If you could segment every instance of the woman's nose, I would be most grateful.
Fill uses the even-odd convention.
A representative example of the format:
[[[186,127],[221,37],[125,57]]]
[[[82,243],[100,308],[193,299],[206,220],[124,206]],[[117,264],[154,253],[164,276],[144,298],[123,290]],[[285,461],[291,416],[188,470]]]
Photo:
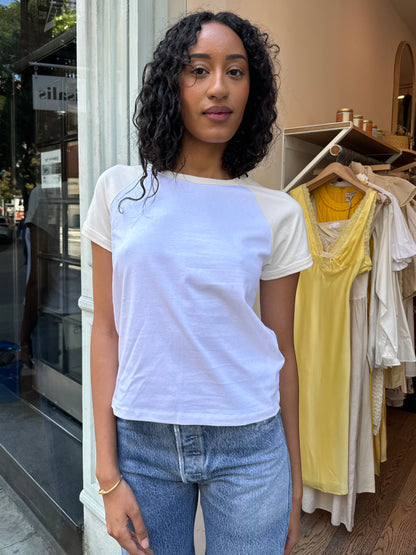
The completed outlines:
[[[228,86],[226,80],[226,76],[221,72],[212,72],[209,87],[207,93],[209,97],[222,98],[227,97],[228,93]]]

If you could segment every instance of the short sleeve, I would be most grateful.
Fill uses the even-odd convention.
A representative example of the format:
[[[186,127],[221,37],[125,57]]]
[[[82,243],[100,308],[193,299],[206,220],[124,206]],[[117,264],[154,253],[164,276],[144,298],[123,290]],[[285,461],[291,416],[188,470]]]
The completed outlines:
[[[108,197],[106,176],[107,172],[104,172],[99,178],[96,185],[92,201],[88,210],[87,216],[82,228],[82,234],[89,239],[109,251],[111,251],[111,232],[110,209],[110,205]]]
[[[261,280],[268,280],[280,278],[306,269],[313,264],[312,257],[309,250],[307,233],[302,208],[296,201],[284,193],[280,192],[280,198],[275,205],[272,216],[269,220],[272,236],[272,249],[269,257],[264,264],[261,275]]]
[[[116,165],[106,170],[98,179],[91,204],[88,211],[87,216],[82,228],[82,234],[89,239],[107,250],[112,251],[111,208],[113,202],[120,193],[124,190],[135,186],[143,173],[142,167],[138,166]]]

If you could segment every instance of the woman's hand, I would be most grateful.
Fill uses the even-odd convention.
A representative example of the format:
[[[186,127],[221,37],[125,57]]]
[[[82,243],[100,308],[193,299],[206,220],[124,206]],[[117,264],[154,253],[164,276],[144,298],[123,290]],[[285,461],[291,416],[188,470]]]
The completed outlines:
[[[149,540],[146,528],[144,524],[138,504],[130,487],[123,479],[118,486],[111,492],[103,496],[108,534],[114,538],[130,555],[153,555],[153,551],[149,548]],[[131,521],[134,531],[129,528],[129,520]]]
[[[92,241],[93,269],[94,315],[91,337],[91,383],[93,403],[96,446],[96,476],[101,487],[105,490],[111,489],[121,475],[117,458],[117,439],[116,418],[111,407],[118,371],[118,335],[115,324],[112,297],[112,253]],[[142,519],[140,510],[132,490],[126,481],[122,480],[111,492],[103,495],[108,533],[131,555],[152,555],[153,551],[149,547],[148,535]],[[131,531],[129,524],[134,526]]]
[[[292,507],[290,517],[287,537],[284,551],[284,555],[289,555],[297,543],[299,539],[300,527],[301,505],[302,501],[292,499]]]

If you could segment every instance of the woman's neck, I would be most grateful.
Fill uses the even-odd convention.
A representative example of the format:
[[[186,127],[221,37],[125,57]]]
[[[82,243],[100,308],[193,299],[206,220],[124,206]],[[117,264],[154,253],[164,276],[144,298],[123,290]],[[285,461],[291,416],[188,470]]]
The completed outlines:
[[[179,173],[201,177],[216,179],[230,179],[230,175],[222,166],[222,158],[226,145],[213,143],[213,144],[191,142],[193,144],[186,144],[189,142],[184,139],[181,151],[175,171]]]

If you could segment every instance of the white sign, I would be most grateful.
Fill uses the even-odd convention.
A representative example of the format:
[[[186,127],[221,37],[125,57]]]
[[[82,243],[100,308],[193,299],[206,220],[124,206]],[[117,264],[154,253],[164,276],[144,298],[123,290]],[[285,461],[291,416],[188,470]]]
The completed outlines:
[[[34,74],[32,77],[33,93],[33,108],[36,110],[43,110],[65,112],[77,112],[77,78],[38,75]]]
[[[41,153],[41,184],[42,188],[60,188],[62,183],[61,170],[61,150],[57,149]]]

